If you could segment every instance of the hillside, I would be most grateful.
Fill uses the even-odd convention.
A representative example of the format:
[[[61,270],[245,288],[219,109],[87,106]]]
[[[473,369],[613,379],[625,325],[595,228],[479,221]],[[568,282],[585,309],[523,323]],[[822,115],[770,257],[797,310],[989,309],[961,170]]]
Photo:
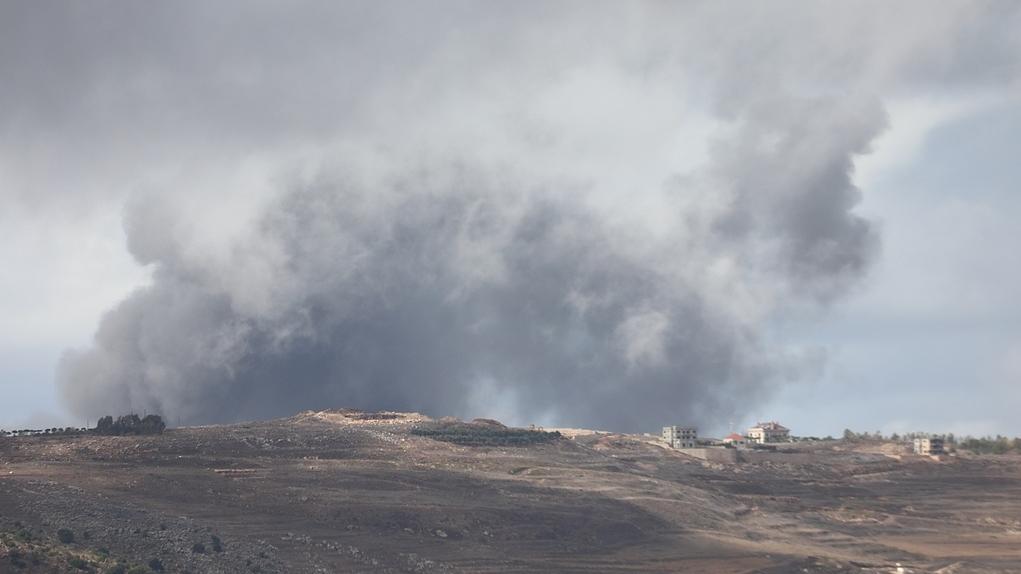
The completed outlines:
[[[489,421],[434,421],[418,414],[333,410],[265,422],[173,429],[156,436],[21,437],[0,439],[0,572],[164,571],[169,572],[787,572],[895,572],[898,564],[908,572],[1021,572],[1021,460],[1011,456],[959,457],[945,462],[844,448],[838,441],[758,456],[741,464],[708,463],[672,450],[650,437],[589,432],[531,433]]]

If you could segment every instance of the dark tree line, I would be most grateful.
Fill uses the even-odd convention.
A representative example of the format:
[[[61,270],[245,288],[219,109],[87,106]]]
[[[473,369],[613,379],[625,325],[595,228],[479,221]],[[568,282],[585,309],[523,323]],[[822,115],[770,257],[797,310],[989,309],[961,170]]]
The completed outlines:
[[[165,430],[166,425],[160,415],[148,415],[141,419],[136,413],[118,417],[115,421],[110,415],[100,418],[94,432],[101,435],[137,435],[160,434]]]
[[[1012,451],[1021,451],[1021,438],[1009,438],[1005,436],[998,435],[995,437],[980,437],[978,438],[967,436],[959,440],[957,444],[958,449],[971,451],[977,454],[1005,454]]]
[[[0,429],[0,436],[39,436],[52,435],[56,436],[63,435],[76,435],[85,433],[88,429],[84,428],[70,427],[55,427],[43,429],[18,429],[10,431]]]

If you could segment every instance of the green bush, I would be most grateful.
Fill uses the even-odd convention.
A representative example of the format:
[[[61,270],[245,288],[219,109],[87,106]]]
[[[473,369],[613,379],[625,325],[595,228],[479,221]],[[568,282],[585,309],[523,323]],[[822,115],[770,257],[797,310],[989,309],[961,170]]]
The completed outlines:
[[[192,547],[192,552],[195,553],[200,554],[204,554],[206,550],[205,545],[201,543],[195,543]]]
[[[161,572],[164,570],[164,566],[162,562],[159,558],[153,558],[148,562],[149,567],[152,571]]]
[[[89,568],[89,564],[84,560],[78,557],[73,557],[69,559],[69,565],[74,568],[81,570],[85,570]]]
[[[69,544],[74,542],[74,534],[72,530],[66,528],[62,528],[57,531],[57,537],[60,542],[64,544]]]

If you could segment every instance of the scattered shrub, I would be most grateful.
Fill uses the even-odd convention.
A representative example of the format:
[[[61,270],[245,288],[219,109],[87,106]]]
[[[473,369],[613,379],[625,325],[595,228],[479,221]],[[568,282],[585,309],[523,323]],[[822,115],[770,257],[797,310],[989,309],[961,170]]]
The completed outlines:
[[[164,570],[164,566],[162,562],[159,558],[153,558],[148,562],[149,567],[152,571],[161,572]]]
[[[88,570],[89,566],[88,562],[78,557],[73,557],[69,559],[69,565],[74,568],[81,570]]]
[[[214,552],[219,553],[223,551],[222,543],[219,537],[213,534],[211,537],[212,544],[211,545]]]
[[[125,566],[121,564],[118,564],[107,570],[105,574],[127,574],[127,570]]]
[[[74,542],[74,535],[73,531],[67,528],[62,528],[57,531],[57,537],[60,542],[64,544],[69,544]]]
[[[200,554],[204,554],[206,550],[205,545],[201,543],[195,543],[192,547],[192,552],[195,553]]]

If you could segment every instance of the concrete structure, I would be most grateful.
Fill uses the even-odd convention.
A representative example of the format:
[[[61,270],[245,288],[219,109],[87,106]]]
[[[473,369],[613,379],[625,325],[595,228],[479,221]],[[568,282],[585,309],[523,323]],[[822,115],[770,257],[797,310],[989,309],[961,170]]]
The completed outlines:
[[[747,443],[747,438],[737,433],[732,433],[723,439],[723,443],[736,446],[743,445]]]
[[[934,437],[930,438],[914,438],[913,448],[914,454],[925,455],[935,455],[944,454],[944,439],[939,437]]]
[[[755,426],[748,429],[747,435],[749,442],[760,444],[786,442],[790,442],[790,430],[774,421],[759,423]]]
[[[662,438],[674,448],[693,448],[696,446],[697,434],[697,427],[668,426],[663,428],[662,433]]]

